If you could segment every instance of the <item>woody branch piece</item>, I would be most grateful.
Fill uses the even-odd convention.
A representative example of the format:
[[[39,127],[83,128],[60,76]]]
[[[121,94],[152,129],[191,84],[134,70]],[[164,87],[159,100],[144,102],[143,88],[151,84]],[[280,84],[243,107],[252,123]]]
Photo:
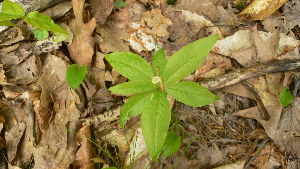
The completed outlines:
[[[273,61],[270,63],[262,64],[258,64],[248,68],[240,69],[230,72],[218,77],[211,79],[205,80],[198,83],[203,86],[208,88],[210,90],[216,90],[235,84],[243,81],[250,78],[256,77],[273,73],[291,71],[300,71],[300,60],[281,60],[279,61]]]

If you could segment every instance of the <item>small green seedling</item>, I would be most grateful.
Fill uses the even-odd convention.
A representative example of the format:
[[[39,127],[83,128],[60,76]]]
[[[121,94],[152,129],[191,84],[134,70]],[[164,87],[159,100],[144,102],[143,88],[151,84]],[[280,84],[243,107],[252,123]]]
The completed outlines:
[[[244,1],[239,1],[236,6],[237,9],[242,10],[245,8],[246,4]]]
[[[283,107],[287,107],[290,103],[291,104],[294,99],[294,97],[290,91],[289,92],[289,87],[284,87],[280,93],[279,98],[280,102]]]
[[[170,5],[176,5],[174,4],[178,1],[176,0],[167,0],[167,4]]]
[[[39,40],[44,40],[48,38],[49,36],[49,32],[46,30],[41,29],[33,27],[32,30],[32,32],[35,38]]]
[[[105,57],[112,67],[122,75],[132,81],[120,84],[109,89],[111,92],[125,95],[133,95],[123,106],[120,113],[120,122],[122,126],[133,116],[141,114],[141,124],[144,138],[146,142],[147,148],[153,160],[157,161],[160,154],[164,149],[163,149],[166,138],[168,134],[169,125],[171,120],[171,113],[169,101],[167,98],[167,94],[179,101],[185,104],[192,106],[199,107],[210,104],[219,99],[218,97],[205,88],[194,82],[188,81],[179,82],[184,78],[196,70],[201,64],[210,51],[217,40],[218,35],[214,35],[209,37],[198,40],[184,47],[178,51],[167,61],[165,53],[163,49],[159,50],[154,56],[151,67],[148,62],[138,55],[128,52],[119,52],[108,54]],[[164,151],[164,156],[168,156],[170,151]]]
[[[125,7],[127,4],[122,0],[114,0],[114,7],[118,8],[122,7]]]
[[[78,64],[73,64],[69,66],[66,72],[66,80],[70,87],[75,90],[78,88],[84,79],[87,73],[87,67],[86,65],[82,65],[80,68]]]
[[[0,26],[17,26],[11,22],[11,20],[16,19],[24,19],[25,22],[33,26],[33,33],[38,40],[39,38],[39,40],[48,38],[49,34],[48,31],[54,32],[52,33],[60,38],[59,41],[61,41],[69,36],[68,35],[67,31],[57,24],[55,24],[51,17],[42,14],[37,11],[30,12],[26,16],[25,11],[22,7],[22,6],[15,2],[12,2],[8,0],[4,0],[2,4],[2,11],[0,14]],[[62,36],[65,38],[61,38]]]

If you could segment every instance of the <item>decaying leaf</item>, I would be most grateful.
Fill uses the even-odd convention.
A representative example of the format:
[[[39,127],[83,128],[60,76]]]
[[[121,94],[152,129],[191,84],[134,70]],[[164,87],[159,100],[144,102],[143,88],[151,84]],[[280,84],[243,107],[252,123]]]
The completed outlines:
[[[140,22],[132,22],[130,26],[135,30],[130,36],[129,40],[130,44],[131,47],[138,52],[145,51],[151,51],[160,49],[162,47],[162,43],[160,39],[158,38],[162,37],[166,37],[170,34],[167,30],[167,28],[173,23],[167,17],[163,16],[161,10],[157,8],[153,9],[153,10],[142,13],[142,18]]]
[[[211,78],[216,77],[225,73],[226,71],[227,70],[232,68],[231,63],[229,59],[222,56],[219,56],[215,54],[209,54],[204,61],[200,67],[195,71],[194,78],[199,80],[200,79]]]
[[[105,140],[109,142],[110,144],[115,145],[119,148],[120,153],[125,153],[129,148],[130,142],[129,142],[135,133],[136,132],[132,129],[117,129],[110,132],[110,133],[104,136],[103,136],[102,140]]]
[[[202,15],[207,16],[210,20],[215,21],[217,21],[220,17],[219,10],[218,12],[217,5],[215,5],[219,2],[215,0],[200,0],[202,1],[196,0],[178,0],[176,3],[175,8],[179,9],[188,10],[192,12],[196,12],[198,15]]]
[[[72,6],[71,2],[67,1],[64,1],[54,6],[49,8],[46,10],[42,12],[42,14],[50,16],[53,19],[57,19],[63,16],[69,11],[71,10]]]
[[[245,161],[237,161],[237,162],[230,164],[224,165],[214,168],[215,169],[243,169],[244,167]]]
[[[0,46],[2,46],[11,45],[26,39],[28,38],[23,35],[24,33],[22,29],[16,26],[14,27],[13,28],[6,31],[2,33],[1,32],[0,42]]]
[[[95,167],[93,162],[91,159],[94,157],[91,137],[90,126],[85,126],[81,128],[76,135],[76,140],[80,145],[80,147],[76,153],[76,158],[74,162],[74,166],[77,168],[82,169],[95,169]]]
[[[291,29],[298,25],[299,27],[300,20],[299,16],[300,8],[300,1],[296,0],[291,0],[284,4],[283,9],[283,16],[285,23],[286,21],[286,26],[290,29]]]
[[[256,119],[264,128],[267,134],[271,139],[275,139],[278,123],[280,120],[281,113],[282,111],[282,107],[278,98],[274,94],[269,92],[268,88],[270,87],[268,86],[274,85],[267,82],[267,80],[263,77],[259,77],[259,78],[251,80],[255,90],[259,96],[263,105],[258,105],[259,106],[248,108],[250,109],[241,110],[235,114],[237,115],[245,117],[252,118]],[[262,106],[266,107],[263,110]],[[270,76],[274,76],[272,75],[267,75]],[[280,89],[278,89],[279,93]]]
[[[104,54],[112,52],[125,52],[129,51],[129,45],[127,41],[129,35],[128,34],[125,30],[116,30],[111,27],[111,25],[105,25],[101,27],[96,29],[96,32],[101,36],[102,40],[99,45],[99,46],[101,50]]]
[[[239,15],[240,19],[247,20],[251,19],[254,20],[261,20],[265,18],[267,16],[273,13],[278,9],[286,2],[289,0],[254,0],[251,4],[244,9]]]
[[[280,32],[278,38],[278,32],[265,32],[259,31],[255,28],[252,30],[242,30],[238,31],[233,35],[217,41],[212,50],[213,52],[227,56],[229,56],[235,59],[242,65],[246,67],[253,65],[259,61],[264,62],[270,61],[277,58],[281,55],[293,50],[299,46],[300,41],[294,38],[285,35]]]
[[[8,152],[8,160],[10,164],[15,157],[18,149],[17,147],[23,135],[24,131],[26,128],[26,124],[24,122],[20,122],[18,125],[12,128],[8,131],[5,134],[6,143],[6,147]]]
[[[259,34],[257,30],[257,27],[254,27],[254,31],[252,33],[253,40],[256,47],[257,56],[256,57],[258,62],[264,63],[268,61],[270,61],[276,58],[276,49],[278,48],[280,36],[279,38],[279,31],[276,31],[271,34],[271,38],[270,36],[267,40],[263,40]]]
[[[211,21],[207,19],[202,15],[198,15],[197,13],[193,13],[188,10],[181,10],[185,18],[185,22],[189,24],[189,28],[190,27],[192,31],[194,31],[199,34],[198,37],[201,36],[208,36],[216,34],[219,34],[219,37],[222,38],[222,34],[219,28],[214,26],[214,25]]]
[[[70,54],[71,58],[77,63],[81,66],[83,64],[90,66],[94,52],[94,39],[92,38],[92,34],[96,26],[96,20],[97,19],[93,18],[87,23],[83,23],[83,18],[84,0],[74,0],[72,1],[75,18],[70,23],[70,29],[74,35],[74,37],[72,43],[68,47]]]
[[[40,75],[41,71],[41,64],[39,56],[36,55],[32,55],[31,57],[27,59],[22,63],[21,63],[18,65],[14,66],[7,72],[9,77],[9,82],[16,84],[19,84],[26,85],[37,81]]]
[[[41,105],[46,108],[49,108],[52,102],[51,97],[51,93],[56,89],[62,85],[64,82],[65,84],[67,66],[65,62],[60,58],[54,55],[48,55],[45,60],[42,72],[43,72],[39,80],[38,80],[37,84],[41,86],[42,90],[41,97],[40,95]]]
[[[4,85],[8,82],[7,81],[5,74],[5,71],[3,70],[3,66],[4,65],[0,64],[0,85]]]
[[[32,53],[32,47],[33,45],[29,43],[20,43],[11,46],[2,48],[0,52],[0,63],[4,65],[2,66],[6,69],[8,69],[20,63]]]
[[[112,0],[92,0],[90,3],[91,9],[91,13],[95,18],[98,23],[103,24],[105,23],[108,17],[112,11],[114,7],[114,1]]]
[[[39,144],[32,150],[33,152],[35,163],[35,168],[47,168],[51,169],[64,168],[68,168],[75,158],[76,146],[75,140],[74,131],[76,131],[76,124],[78,123],[78,119],[81,113],[77,110],[76,105],[79,101],[78,95],[74,91],[70,89],[66,83],[57,88],[53,93],[54,101],[54,109],[55,115],[50,125],[48,130],[44,133]]]
[[[297,156],[300,156],[300,125],[299,127],[300,119],[300,114],[299,116],[300,108],[300,100],[299,98],[295,98],[291,105],[283,110],[281,118],[276,127],[276,132],[274,137],[274,141],[276,145],[280,148],[280,150],[288,152],[292,152],[293,154],[297,154]]]

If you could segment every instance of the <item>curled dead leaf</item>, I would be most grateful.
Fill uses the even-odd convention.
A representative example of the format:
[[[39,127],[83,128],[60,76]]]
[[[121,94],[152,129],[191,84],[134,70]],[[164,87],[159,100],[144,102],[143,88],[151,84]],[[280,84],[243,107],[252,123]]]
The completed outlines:
[[[270,15],[276,11],[278,9],[286,2],[289,0],[254,0],[251,4],[244,9],[238,16],[240,19],[245,20],[250,20],[248,19],[257,20],[262,20],[269,15]]]

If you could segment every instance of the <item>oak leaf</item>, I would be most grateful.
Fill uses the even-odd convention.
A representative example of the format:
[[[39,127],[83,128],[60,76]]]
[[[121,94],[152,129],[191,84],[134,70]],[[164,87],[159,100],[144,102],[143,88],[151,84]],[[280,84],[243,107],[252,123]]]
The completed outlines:
[[[84,0],[74,0],[72,1],[75,18],[70,23],[70,29],[74,35],[73,41],[72,41],[71,45],[68,46],[69,51],[72,59],[81,66],[83,64],[90,65],[92,60],[92,57],[94,53],[94,41],[92,35],[93,32],[96,26],[96,22],[95,18],[93,18],[87,23],[83,23],[83,18]]]

